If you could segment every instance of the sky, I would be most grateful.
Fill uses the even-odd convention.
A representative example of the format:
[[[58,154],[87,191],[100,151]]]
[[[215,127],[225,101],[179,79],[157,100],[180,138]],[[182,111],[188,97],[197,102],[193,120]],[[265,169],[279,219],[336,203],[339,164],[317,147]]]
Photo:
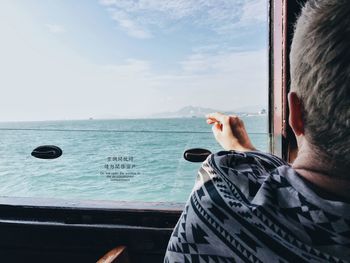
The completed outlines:
[[[125,118],[142,117],[161,112],[175,111],[190,105],[228,111],[238,108],[260,105],[265,108],[267,104],[268,70],[267,30],[267,0],[46,0],[1,0],[0,8],[0,121],[66,120],[71,119],[102,118]]]

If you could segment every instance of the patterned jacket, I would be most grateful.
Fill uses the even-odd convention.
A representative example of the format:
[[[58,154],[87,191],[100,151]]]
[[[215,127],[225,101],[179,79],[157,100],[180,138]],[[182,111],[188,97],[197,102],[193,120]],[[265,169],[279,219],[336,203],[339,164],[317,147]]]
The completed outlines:
[[[347,262],[350,258],[350,204],[345,202],[324,199],[317,195],[309,183],[304,180],[284,161],[272,155],[258,152],[233,152],[222,152],[209,156],[200,169],[198,174],[197,181],[183,212],[173,232],[169,242],[164,262],[209,262]]]

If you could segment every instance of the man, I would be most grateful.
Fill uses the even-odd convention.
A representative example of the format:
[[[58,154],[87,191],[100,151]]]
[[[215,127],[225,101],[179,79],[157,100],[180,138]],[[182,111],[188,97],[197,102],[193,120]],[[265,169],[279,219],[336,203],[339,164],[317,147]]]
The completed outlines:
[[[234,116],[229,117],[218,113],[208,115],[208,123],[213,125],[213,134],[226,151],[209,156],[200,169],[195,187],[169,242],[165,262],[345,262],[350,259],[350,8],[350,0],[310,0],[304,7],[296,25],[291,52],[291,91],[288,96],[290,113],[289,122],[296,136],[299,150],[297,158],[291,166],[275,156],[256,151],[251,143],[241,120]]]

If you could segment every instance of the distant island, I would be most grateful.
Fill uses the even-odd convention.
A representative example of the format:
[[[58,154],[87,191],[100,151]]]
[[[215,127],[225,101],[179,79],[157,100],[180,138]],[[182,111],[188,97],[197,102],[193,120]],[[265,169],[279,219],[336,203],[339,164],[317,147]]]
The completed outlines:
[[[250,116],[265,116],[268,112],[264,106],[248,106],[244,107],[236,108],[232,110],[223,110],[211,108],[202,107],[198,106],[186,106],[176,111],[161,112],[157,113],[150,114],[129,116],[127,115],[113,115],[113,114],[98,116],[93,116],[87,117],[87,120],[120,119],[155,119],[178,118],[204,118],[207,114],[215,112],[221,112],[225,114],[234,114],[241,117]]]
[[[253,106],[241,108],[238,108],[234,110],[230,111],[224,111],[216,109],[200,107],[196,106],[187,106],[182,108],[177,111],[169,112],[165,112],[153,114],[148,117],[153,118],[202,118],[207,114],[214,112],[221,112],[225,114],[234,114],[241,117],[244,116],[253,116],[266,115],[267,113],[266,109],[262,107],[257,106]]]

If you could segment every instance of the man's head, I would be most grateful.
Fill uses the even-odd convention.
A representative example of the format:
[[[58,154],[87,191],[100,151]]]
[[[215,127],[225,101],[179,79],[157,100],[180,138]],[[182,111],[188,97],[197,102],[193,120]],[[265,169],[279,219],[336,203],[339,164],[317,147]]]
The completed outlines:
[[[296,25],[290,56],[291,66],[291,93],[289,97],[290,113],[290,123],[297,137],[304,137],[318,152],[322,153],[336,163],[337,166],[350,167],[350,0],[310,0],[304,7]]]

